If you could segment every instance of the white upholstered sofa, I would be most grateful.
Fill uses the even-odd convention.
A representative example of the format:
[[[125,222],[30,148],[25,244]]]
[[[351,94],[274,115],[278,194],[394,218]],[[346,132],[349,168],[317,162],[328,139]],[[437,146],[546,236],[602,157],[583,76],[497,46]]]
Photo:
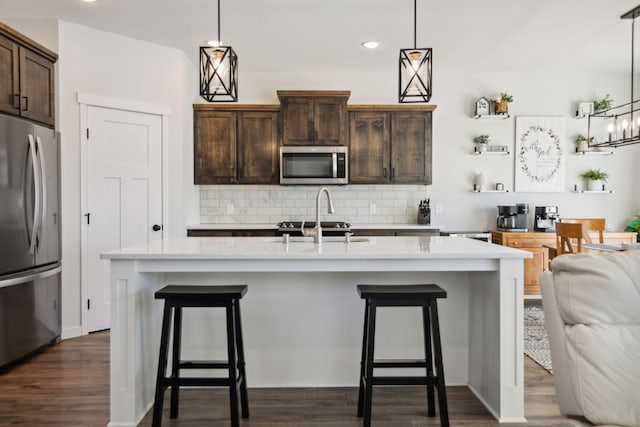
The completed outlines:
[[[556,257],[551,264],[552,272],[545,272],[541,277],[542,300],[546,327],[549,336],[554,380],[561,413],[568,417],[565,425],[576,426],[583,425],[640,426],[640,250],[623,252],[570,254]]]

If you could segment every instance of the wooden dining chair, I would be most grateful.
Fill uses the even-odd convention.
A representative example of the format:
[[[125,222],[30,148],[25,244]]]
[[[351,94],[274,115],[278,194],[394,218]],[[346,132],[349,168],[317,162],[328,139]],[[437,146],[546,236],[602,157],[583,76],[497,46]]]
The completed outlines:
[[[556,251],[558,256],[567,253],[573,253],[582,252],[582,242],[584,238],[583,223],[556,222]]]
[[[559,218],[557,222],[568,223],[579,223],[583,225],[583,236],[586,243],[593,243],[591,238],[588,231],[597,231],[599,235],[599,243],[602,244],[604,243],[604,233],[606,225],[606,221],[605,218]]]

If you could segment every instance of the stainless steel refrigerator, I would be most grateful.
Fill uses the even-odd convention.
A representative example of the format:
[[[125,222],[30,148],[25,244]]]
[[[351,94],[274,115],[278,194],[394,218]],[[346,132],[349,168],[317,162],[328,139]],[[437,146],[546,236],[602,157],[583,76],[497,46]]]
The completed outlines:
[[[59,341],[61,330],[61,312],[60,307],[61,291],[60,192],[60,133],[18,118],[0,115],[0,370],[43,346]]]

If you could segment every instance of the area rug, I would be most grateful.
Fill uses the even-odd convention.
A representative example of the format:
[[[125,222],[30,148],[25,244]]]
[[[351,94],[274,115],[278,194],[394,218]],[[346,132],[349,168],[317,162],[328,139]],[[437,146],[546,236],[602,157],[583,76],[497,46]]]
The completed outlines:
[[[525,306],[524,311],[524,350],[525,354],[550,373],[553,373],[549,346],[549,342],[546,330],[544,326],[544,313],[541,307],[535,306]]]

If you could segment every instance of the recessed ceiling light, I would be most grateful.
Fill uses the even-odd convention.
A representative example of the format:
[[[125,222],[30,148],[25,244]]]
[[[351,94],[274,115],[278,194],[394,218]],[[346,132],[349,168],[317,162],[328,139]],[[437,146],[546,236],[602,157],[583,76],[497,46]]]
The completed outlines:
[[[362,46],[368,49],[373,49],[377,48],[380,44],[378,41],[366,41],[362,43]]]
[[[98,1],[96,0],[84,0],[84,1],[89,3]]]

